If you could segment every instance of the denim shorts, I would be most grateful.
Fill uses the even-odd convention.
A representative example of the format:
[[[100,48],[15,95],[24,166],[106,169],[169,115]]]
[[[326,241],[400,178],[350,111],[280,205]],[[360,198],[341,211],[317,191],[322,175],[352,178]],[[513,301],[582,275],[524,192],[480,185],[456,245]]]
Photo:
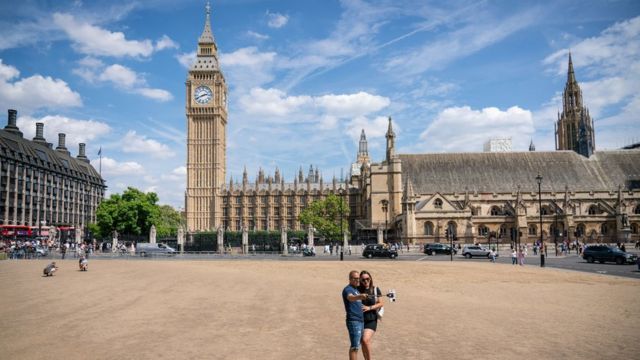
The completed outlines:
[[[350,350],[357,350],[359,349],[362,336],[364,323],[361,321],[348,321],[347,319],[346,324],[349,333],[350,343]]]

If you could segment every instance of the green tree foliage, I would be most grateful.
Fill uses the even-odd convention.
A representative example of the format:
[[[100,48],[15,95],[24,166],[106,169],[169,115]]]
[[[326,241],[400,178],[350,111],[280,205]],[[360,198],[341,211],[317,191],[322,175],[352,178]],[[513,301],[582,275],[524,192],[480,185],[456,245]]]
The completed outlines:
[[[155,224],[156,226],[157,236],[161,238],[164,237],[173,236],[177,235],[177,231],[179,227],[183,222],[181,214],[172,207],[168,205],[163,205],[159,207],[159,222]]]
[[[312,225],[316,230],[320,237],[324,237],[334,241],[342,241],[341,234],[341,218],[342,220],[342,229],[345,233],[348,232],[348,224],[349,208],[347,202],[334,194],[330,194],[323,200],[314,201],[299,214],[299,221],[305,225]]]
[[[144,193],[137,189],[129,187],[121,194],[114,194],[108,199],[102,201],[99,206],[96,213],[97,221],[97,233],[104,238],[109,238],[115,229],[119,234],[128,234],[137,235],[148,234],[152,224],[159,227],[161,216],[160,208],[157,204],[158,198],[154,192]]]

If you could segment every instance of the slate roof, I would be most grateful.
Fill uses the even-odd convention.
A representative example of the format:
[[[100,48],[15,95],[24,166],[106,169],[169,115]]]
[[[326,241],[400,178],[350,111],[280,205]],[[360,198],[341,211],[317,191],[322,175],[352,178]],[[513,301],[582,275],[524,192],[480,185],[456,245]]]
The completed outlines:
[[[572,151],[487,153],[444,153],[422,154],[402,154],[398,155],[402,162],[402,171],[403,181],[408,178],[412,181],[416,194],[422,194],[464,192],[466,188],[471,192],[500,193],[516,191],[518,184],[525,191],[538,192],[538,186],[535,178],[539,174],[543,176],[542,191],[563,192],[567,184],[571,191],[580,191],[617,190],[619,184],[625,189],[640,189],[640,149],[632,150],[598,151],[588,159]]]
[[[104,187],[104,181],[92,165],[73,157],[68,153],[52,149],[46,145],[29,140],[9,131],[0,130],[0,158],[5,159],[12,159],[36,167],[44,168],[50,171],[87,180],[91,183]]]

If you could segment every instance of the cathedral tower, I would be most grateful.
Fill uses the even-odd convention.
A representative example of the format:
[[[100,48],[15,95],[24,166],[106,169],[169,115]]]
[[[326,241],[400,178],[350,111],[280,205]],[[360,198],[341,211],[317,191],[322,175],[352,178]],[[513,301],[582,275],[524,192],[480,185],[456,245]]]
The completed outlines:
[[[187,178],[186,201],[185,207],[188,231],[197,231],[210,230],[219,226],[222,221],[221,216],[222,212],[220,190],[224,183],[226,164],[227,88],[224,77],[220,69],[217,56],[217,46],[211,30],[210,19],[210,7],[207,2],[206,11],[206,19],[204,29],[198,41],[197,58],[189,69],[186,85],[187,150]]]
[[[568,76],[563,95],[563,109],[562,113],[558,115],[558,120],[556,126],[556,150],[572,150],[586,157],[590,157],[595,150],[594,128],[592,119],[590,118],[589,111],[583,103],[582,92],[576,80],[572,62],[571,55],[569,53]]]

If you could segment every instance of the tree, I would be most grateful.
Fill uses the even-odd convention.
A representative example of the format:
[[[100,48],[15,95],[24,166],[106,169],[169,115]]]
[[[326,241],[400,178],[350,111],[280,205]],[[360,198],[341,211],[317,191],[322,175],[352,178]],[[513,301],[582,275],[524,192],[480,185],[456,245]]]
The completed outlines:
[[[160,222],[160,210],[157,204],[158,197],[154,192],[144,193],[137,189],[130,187],[121,194],[112,194],[109,199],[103,200],[98,207],[96,212],[97,222],[97,232],[104,238],[109,238],[115,229],[119,234],[141,235],[149,233],[152,224],[157,226]]]
[[[182,215],[172,207],[168,205],[163,205],[159,207],[159,221],[156,225],[156,228],[158,237],[164,237],[173,236],[177,235],[177,231],[179,227],[183,222],[182,219]]]
[[[324,200],[314,201],[300,213],[299,218],[300,222],[305,225],[310,225],[314,227],[320,236],[328,239],[342,241],[341,234],[341,230],[348,233],[348,224],[347,220],[349,215],[349,208],[346,202],[340,197],[330,193]],[[341,225],[341,218],[342,220],[342,228]]]

